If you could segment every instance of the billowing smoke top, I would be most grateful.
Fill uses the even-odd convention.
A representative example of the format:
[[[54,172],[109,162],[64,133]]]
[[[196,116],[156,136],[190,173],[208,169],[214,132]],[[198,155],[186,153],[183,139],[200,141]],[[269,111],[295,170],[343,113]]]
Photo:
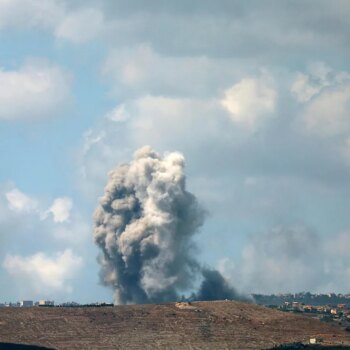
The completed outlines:
[[[179,153],[169,153],[162,157],[147,146],[138,150],[130,163],[121,165],[110,172],[105,192],[94,215],[94,239],[103,252],[98,259],[101,266],[101,281],[114,289],[116,303],[140,303],[174,301],[181,298],[181,292],[191,290],[197,277],[201,275],[203,280],[199,292],[192,294],[192,299],[204,299],[208,300],[237,297],[233,289],[229,287],[219,272],[202,268],[195,258],[195,248],[191,238],[204,222],[204,212],[198,204],[196,198],[186,190],[184,170],[184,157]]]

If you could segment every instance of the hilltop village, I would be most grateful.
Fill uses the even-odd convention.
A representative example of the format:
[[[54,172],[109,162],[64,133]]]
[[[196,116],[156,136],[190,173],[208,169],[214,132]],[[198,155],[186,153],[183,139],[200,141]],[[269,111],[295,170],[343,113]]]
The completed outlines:
[[[314,294],[307,292],[306,293],[269,295],[253,294],[254,298],[257,303],[258,304],[274,308],[286,312],[300,313],[305,314],[308,316],[314,317],[326,322],[333,322],[345,327],[350,332],[350,294],[337,294],[333,293],[325,294]]]
[[[0,303],[0,308],[9,308],[7,307],[14,308],[20,308],[43,307],[101,307],[114,306],[114,303],[97,302],[86,304],[80,304],[76,302],[72,301],[65,302],[59,303],[56,304],[55,301],[51,300],[41,300],[37,301],[29,300],[20,300],[22,301]]]

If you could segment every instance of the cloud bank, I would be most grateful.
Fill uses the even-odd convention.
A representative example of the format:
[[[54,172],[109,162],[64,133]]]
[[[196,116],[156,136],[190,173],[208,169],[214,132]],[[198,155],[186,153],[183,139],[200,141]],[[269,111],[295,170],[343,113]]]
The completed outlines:
[[[66,249],[65,251],[56,253],[55,255],[51,257],[44,253],[40,252],[30,256],[6,255],[2,265],[7,272],[18,281],[21,281],[26,284],[26,293],[30,293],[29,289],[33,290],[38,295],[44,295],[48,296],[55,292],[71,292],[72,288],[69,284],[69,280],[78,272],[82,265],[82,261],[81,257],[74,255],[70,249]]]
[[[244,248],[240,259],[233,260],[228,258],[222,259],[219,265],[219,269],[228,280],[235,281],[239,287],[241,292],[258,293],[293,293],[310,290],[323,293],[348,291],[350,287],[349,279],[350,273],[350,258],[346,252],[350,242],[350,235],[348,231],[341,232],[331,238],[321,237],[318,233],[303,225],[292,225],[290,226],[279,226],[263,233],[252,236]]]
[[[17,70],[8,70],[0,69],[0,120],[14,120],[19,119],[23,120],[38,119],[45,117],[56,115],[57,111],[61,109],[62,105],[66,105],[70,98],[70,77],[62,68],[53,65],[49,65],[45,62],[32,62],[24,65]]]
[[[81,214],[73,207],[71,197],[57,197],[50,206],[45,199],[26,194],[12,184],[5,185],[1,184],[0,192],[0,265],[4,273],[0,275],[0,285],[10,284],[6,290],[24,298],[30,298],[64,296],[71,294],[76,286],[76,281],[85,263],[85,257],[86,253],[83,247],[87,240],[87,235],[91,229],[84,221]]]

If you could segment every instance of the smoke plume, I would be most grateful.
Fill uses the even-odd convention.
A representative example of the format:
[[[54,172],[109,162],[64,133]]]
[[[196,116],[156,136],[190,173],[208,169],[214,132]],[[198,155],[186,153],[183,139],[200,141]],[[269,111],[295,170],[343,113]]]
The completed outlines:
[[[187,191],[184,170],[184,157],[176,152],[161,156],[147,146],[138,150],[130,163],[121,165],[110,172],[108,182],[94,215],[94,240],[102,251],[99,257],[101,279],[104,284],[111,287],[114,291],[115,302],[119,304],[174,301],[180,299],[183,293],[194,288],[193,284],[199,277],[203,280],[198,292],[192,294],[191,299],[201,300],[226,299],[238,298],[235,291],[230,287],[218,271],[203,268],[196,259],[196,248],[192,240],[193,236],[203,224],[205,215],[194,195]]]

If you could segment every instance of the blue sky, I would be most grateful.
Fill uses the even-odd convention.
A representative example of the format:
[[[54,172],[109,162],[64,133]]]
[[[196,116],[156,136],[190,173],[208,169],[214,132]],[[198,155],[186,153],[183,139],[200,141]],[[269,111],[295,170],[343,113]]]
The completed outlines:
[[[112,299],[112,292],[99,284],[97,256],[99,252],[92,239],[92,215],[106,183],[108,172],[120,162],[128,161],[139,147],[150,145],[159,152],[181,151],[185,157],[188,189],[196,195],[209,214],[202,230],[196,237],[202,263],[217,267],[231,283],[243,293],[296,292],[306,290],[317,292],[350,292],[350,215],[350,129],[349,2],[340,0],[330,1],[211,1],[130,1],[0,0],[0,279],[2,300],[45,298],[86,302]]]

